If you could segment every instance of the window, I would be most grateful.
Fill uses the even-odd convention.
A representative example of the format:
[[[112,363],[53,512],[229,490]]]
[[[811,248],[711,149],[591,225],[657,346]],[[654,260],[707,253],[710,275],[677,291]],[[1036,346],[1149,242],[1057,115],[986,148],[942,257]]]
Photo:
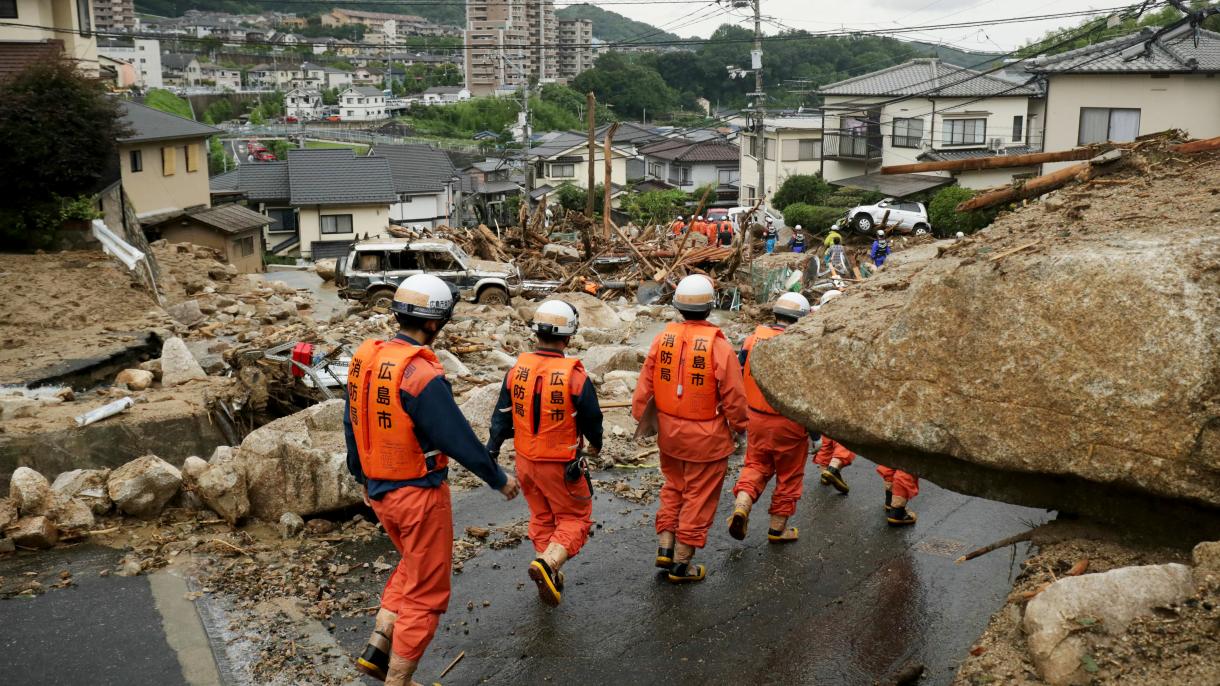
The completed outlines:
[[[893,147],[910,148],[918,148],[922,140],[924,120],[917,118],[895,118],[892,123],[892,143]]]
[[[399,198],[399,202],[403,204],[407,204],[412,203],[414,199],[413,196],[405,195],[401,195]]]
[[[822,158],[822,141],[819,139],[801,139],[799,142],[799,160],[817,160]]]
[[[271,208],[266,211],[267,216],[273,220],[268,230],[273,233],[286,232],[295,232],[297,229],[297,215],[294,209],[290,208]]]
[[[248,237],[242,238],[237,241],[240,251],[241,257],[248,257],[254,254],[255,249],[254,246],[255,238],[252,236]]]
[[[351,233],[353,229],[353,216],[350,214],[342,215],[325,215],[320,217],[321,226],[320,230],[322,234],[338,234]]]
[[[76,0],[76,7],[77,11],[80,35],[87,37],[91,35],[92,27],[91,22],[92,20],[90,2],[89,0]]]
[[[411,271],[419,269],[416,253],[409,251],[387,252],[388,262],[387,270],[392,271]]]
[[[765,146],[765,159],[770,160],[775,160],[775,154],[776,140],[768,138],[764,140]]]
[[[673,185],[684,186],[691,184],[691,168],[688,166],[680,165],[671,163],[669,169],[668,182]]]
[[[650,162],[648,165],[648,176],[659,178],[661,175],[661,164],[654,162]]]
[[[947,145],[981,145],[985,143],[986,129],[986,119],[979,118],[975,119],[947,119],[944,123],[944,138],[943,143]]]
[[[718,186],[735,186],[739,184],[740,180],[740,173],[738,169],[734,168],[726,168],[722,169],[718,169]]]
[[[131,172],[141,172],[143,168],[142,165],[142,150],[132,150],[129,154],[129,164]]]
[[[1013,125],[1012,142],[1017,143],[1021,142],[1023,139],[1024,123],[1024,117],[1020,115],[1013,116]]]
[[[175,174],[175,159],[176,149],[171,146],[161,147],[161,152],[163,176],[170,176]]]
[[[1078,143],[1082,145],[1105,142],[1132,142],[1139,134],[1141,109],[1117,108],[1081,108],[1080,115]]]
[[[571,163],[558,164],[560,163],[552,163],[548,165],[548,177],[553,178],[575,178],[575,165]]]
[[[193,144],[184,145],[184,155],[186,162],[186,168],[188,173],[198,171],[199,167],[199,146]]]
[[[438,271],[454,271],[460,268],[454,257],[449,252],[427,252],[421,253],[424,258],[424,262],[427,269]]]

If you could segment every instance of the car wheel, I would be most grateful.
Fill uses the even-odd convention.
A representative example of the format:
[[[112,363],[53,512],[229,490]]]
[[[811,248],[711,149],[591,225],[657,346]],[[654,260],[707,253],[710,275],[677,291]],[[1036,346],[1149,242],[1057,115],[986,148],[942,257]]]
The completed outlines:
[[[855,229],[863,233],[869,233],[873,230],[874,222],[870,215],[862,213],[855,218]]]
[[[367,300],[369,309],[383,309],[388,311],[392,309],[395,291],[388,289],[378,289],[370,293]]]
[[[488,286],[479,292],[477,299],[478,304],[499,305],[507,305],[509,302],[509,295],[506,290],[498,286]]]
[[[923,223],[919,223],[914,226],[916,236],[917,235],[923,235],[929,233],[930,229],[928,225]]]

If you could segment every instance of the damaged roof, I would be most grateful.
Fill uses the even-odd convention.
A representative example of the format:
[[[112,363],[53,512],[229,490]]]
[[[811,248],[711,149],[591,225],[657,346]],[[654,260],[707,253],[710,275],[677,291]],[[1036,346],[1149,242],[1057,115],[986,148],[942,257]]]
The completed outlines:
[[[1036,58],[1027,63],[1026,70],[1035,73],[1169,73],[1220,72],[1220,33],[1199,29],[1198,34],[1199,45],[1195,47],[1195,38],[1193,30],[1172,38],[1163,37],[1151,42],[1146,53],[1131,59],[1125,59],[1121,54],[1125,49],[1150,40],[1156,32],[1151,28],[1145,28],[1139,32],[1056,55]]]
[[[818,95],[883,96],[907,95],[949,97],[1014,96],[1035,96],[1038,92],[1032,87],[1018,84],[984,73],[945,63],[937,58],[918,58],[878,71],[826,85],[816,91]]]
[[[931,150],[918,155],[918,160],[940,161],[957,160],[988,157],[996,157],[1022,155],[1042,151],[1029,146],[1015,146],[1005,148],[1001,154],[988,149],[956,150]]]
[[[457,173],[448,153],[428,145],[414,144],[394,145],[376,145],[370,153],[388,159],[395,193],[408,194],[432,193],[444,191],[450,181]]]
[[[228,234],[238,234],[267,225],[272,221],[270,217],[237,204],[225,204],[193,212],[187,214],[190,218]]]

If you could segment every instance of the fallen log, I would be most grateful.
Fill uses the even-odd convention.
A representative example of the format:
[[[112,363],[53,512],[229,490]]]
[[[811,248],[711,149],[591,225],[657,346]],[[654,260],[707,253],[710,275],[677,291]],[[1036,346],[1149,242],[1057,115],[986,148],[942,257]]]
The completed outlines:
[[[1192,141],[1168,147],[1169,151],[1177,153],[1194,153],[1220,149],[1220,136],[1212,138]]]
[[[1016,155],[1005,155],[968,159],[939,161],[899,165],[884,166],[880,169],[882,174],[894,174],[917,173],[937,171],[970,171],[1028,166],[1045,163],[1082,160],[1087,160],[1097,155],[1097,149],[1093,147],[1083,147],[1063,151],[1031,153]]]
[[[1023,184],[996,189],[985,192],[961,203],[954,208],[958,212],[966,212],[990,207],[1018,200],[1037,197],[1068,184],[1074,180],[1085,181],[1099,175],[1117,171],[1118,166],[1110,164],[1123,158],[1123,152],[1114,150],[1098,156],[1086,162],[1070,166],[1054,172],[1028,180]]]

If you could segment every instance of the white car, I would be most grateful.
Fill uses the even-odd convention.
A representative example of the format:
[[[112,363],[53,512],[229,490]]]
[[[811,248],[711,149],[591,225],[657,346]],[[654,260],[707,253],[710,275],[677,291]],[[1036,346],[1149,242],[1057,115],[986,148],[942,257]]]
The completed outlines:
[[[922,203],[903,201],[888,198],[873,205],[858,206],[849,210],[846,217],[850,226],[861,233],[872,234],[881,224],[884,218],[888,228],[896,228],[903,232],[927,233],[931,230],[926,207]]]

